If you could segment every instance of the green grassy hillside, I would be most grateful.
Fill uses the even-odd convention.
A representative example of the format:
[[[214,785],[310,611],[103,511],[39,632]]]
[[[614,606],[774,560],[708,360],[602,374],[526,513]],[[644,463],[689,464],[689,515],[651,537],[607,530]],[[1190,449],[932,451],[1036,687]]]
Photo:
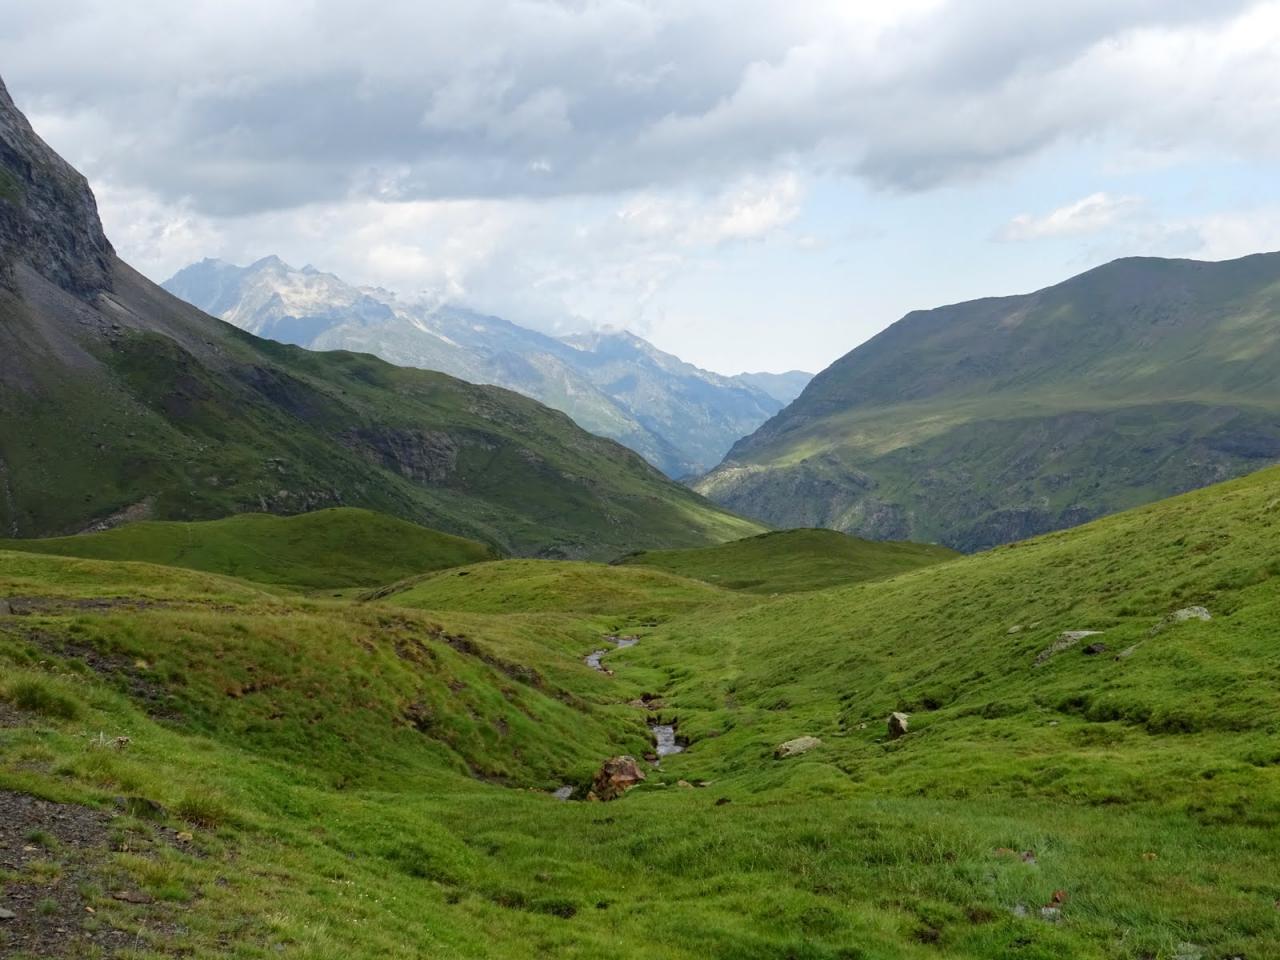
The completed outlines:
[[[1218,263],[1140,258],[1117,261],[1031,295],[981,300],[910,314],[821,373],[792,405],[734,448],[720,467],[697,484],[699,491],[734,509],[781,527],[826,526],[878,539],[908,539],[974,550],[1059,528],[1250,472],[1280,458],[1280,253]]]
[[[874,542],[823,529],[799,529],[773,532],[712,547],[644,552],[626,557],[621,563],[656,568],[728,588],[766,594],[809,591],[846,583],[883,578],[955,557],[956,553],[948,548],[910,543]]]
[[[1069,531],[877,580],[768,598],[641,568],[508,561],[441,573],[358,602],[308,599],[209,574],[145,565],[0,552],[0,805],[11,823],[26,823],[34,795],[68,804],[20,833],[6,833],[0,902],[18,916],[0,927],[10,947],[29,931],[54,956],[94,955],[88,936],[138,957],[392,957],[1039,958],[1267,957],[1280,953],[1280,749],[1275,718],[1280,708],[1280,470],[1271,470]],[[547,791],[564,784],[582,790],[605,756],[645,751],[652,717],[675,722],[686,746],[616,803],[557,802]],[[581,662],[620,623],[640,641],[608,654],[611,677]],[[775,759],[777,745],[806,734],[822,742],[800,757]],[[894,709],[910,713],[908,734],[888,740],[884,720]]]
[[[262,514],[245,514],[221,520],[192,523],[141,521],[96,534],[39,540],[0,540],[0,549],[107,560],[131,560],[223,574],[262,583],[316,590],[372,586],[416,574],[495,559],[496,555],[487,546],[376,513],[352,508],[336,508],[285,518]]]

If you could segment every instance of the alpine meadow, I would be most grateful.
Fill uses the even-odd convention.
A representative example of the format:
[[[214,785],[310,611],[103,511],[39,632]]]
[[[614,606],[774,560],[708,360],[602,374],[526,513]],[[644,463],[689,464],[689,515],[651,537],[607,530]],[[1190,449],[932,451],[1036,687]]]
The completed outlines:
[[[1220,4],[828,4],[478,0],[473,7],[284,0],[278,5],[18,4],[0,31],[0,834],[0,956],[8,960],[543,960],[1265,960],[1280,957],[1280,252],[1273,124],[1280,0]]]

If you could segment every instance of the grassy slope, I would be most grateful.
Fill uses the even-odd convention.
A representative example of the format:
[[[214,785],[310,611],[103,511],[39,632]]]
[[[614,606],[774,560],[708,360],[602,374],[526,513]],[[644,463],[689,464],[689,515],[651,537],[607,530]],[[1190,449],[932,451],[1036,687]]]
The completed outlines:
[[[768,594],[815,590],[846,583],[882,578],[956,557],[956,553],[948,548],[910,543],[872,542],[824,529],[801,529],[773,532],[712,547],[644,552],[623,559],[623,564],[652,567],[731,589]]]
[[[1215,958],[1280,953],[1280,884],[1272,869],[1280,850],[1280,651],[1273,626],[1280,611],[1280,471],[1273,470],[1061,534],[881,580],[770,599],[724,591],[650,570],[505,562],[427,579],[434,614],[404,606],[405,591],[365,605],[269,596],[239,582],[168,569],[12,554],[0,556],[0,594],[84,596],[101,577],[100,595],[173,595],[174,603],[129,611],[66,608],[0,621],[5,693],[40,711],[0,733],[0,785],[106,805],[120,793],[164,802],[174,825],[194,829],[197,855],[144,844],[146,824],[125,818],[115,827],[129,848],[104,860],[99,890],[130,884],[157,894],[157,905],[123,905],[90,890],[95,922],[134,924],[146,958],[185,948],[200,957],[301,956],[861,958],[1173,958],[1188,941]],[[618,804],[562,804],[519,787],[581,781],[604,754],[643,749],[643,713],[624,705],[643,691],[659,692],[691,746]],[[618,623],[646,623],[637,646],[610,654],[613,678],[588,670],[579,658]],[[1100,629],[1112,653],[1088,657],[1076,646],[1035,668],[1036,655],[1064,629]],[[774,761],[772,747],[801,733],[821,736],[823,745],[798,760]],[[895,708],[913,712],[907,738],[882,743],[884,716]],[[1193,603],[1209,607],[1212,622],[1164,623],[1168,613]],[[108,652],[119,670],[95,674],[76,652]],[[1056,889],[1068,894],[1058,924],[1037,915]],[[97,731],[134,738],[121,752],[96,746]],[[621,586],[617,611],[608,609],[613,576]],[[1034,865],[1000,849],[1034,850]],[[642,574],[658,586],[646,602]]]
[[[417,578],[376,592],[377,598],[402,606],[427,609],[501,613],[561,613],[614,614],[644,618],[650,611],[686,611],[723,602],[726,594],[707,585],[661,571],[558,561],[508,560]]]
[[[487,546],[369,511],[352,508],[335,508],[286,518],[260,514],[245,514],[221,520],[192,523],[170,522],[140,522],[89,535],[39,540],[0,540],[0,549],[94,559],[139,561],[228,575],[261,583],[312,589],[367,587],[415,574],[494,559],[494,553]]]
[[[1273,386],[1280,374],[1280,255],[1262,255],[1221,263],[1143,259],[1121,260],[1031,295],[980,300],[911,314],[825,370],[793,405],[734,448],[723,466],[698,484],[698,489],[733,508],[781,526],[829,526],[881,539],[909,539],[975,549],[1066,526],[1255,470],[1280,458],[1280,400]]]

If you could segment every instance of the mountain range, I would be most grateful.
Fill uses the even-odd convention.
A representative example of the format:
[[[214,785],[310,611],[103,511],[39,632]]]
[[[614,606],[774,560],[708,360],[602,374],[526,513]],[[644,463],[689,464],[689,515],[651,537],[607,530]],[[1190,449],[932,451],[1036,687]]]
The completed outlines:
[[[733,447],[723,463],[694,486],[724,506],[779,526],[824,526],[879,539],[910,539],[975,550],[1060,528],[1255,470],[1280,458],[1280,253],[1222,262],[1136,258],[1119,260],[1030,295],[992,298],[911,313],[816,376],[794,403]]]
[[[563,414],[502,388],[474,385],[440,373],[399,368],[370,356],[346,352],[317,353],[254,336],[202,312],[156,286],[119,259],[105,236],[88,182],[38,137],[0,84],[0,533],[11,538],[67,533],[129,519],[195,519],[248,511],[296,513],[337,505],[366,507],[481,541],[504,552],[564,556],[611,556],[637,545],[707,544],[760,531],[761,527],[727,514],[659,473],[632,451],[582,430]]]
[[[294,268],[272,255],[243,267],[210,258],[184,268],[163,284],[165,289],[200,308],[258,336],[319,350],[341,349],[374,354],[395,364],[439,371],[470,381],[507,387],[569,414],[581,428],[627,445],[670,476],[678,478],[704,473],[720,461],[734,442],[765,422],[798,395],[811,376],[802,372],[744,374],[728,377],[694,367],[627,332],[600,332],[557,338],[452,303],[410,303],[383,289],[355,286],[313,267]]]

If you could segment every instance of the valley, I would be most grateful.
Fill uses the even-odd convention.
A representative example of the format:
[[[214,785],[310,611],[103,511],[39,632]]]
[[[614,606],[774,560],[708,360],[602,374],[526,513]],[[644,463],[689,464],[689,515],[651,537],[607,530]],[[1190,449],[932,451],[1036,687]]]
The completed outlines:
[[[1280,942],[1279,892],[1268,868],[1278,853],[1273,637],[1280,472],[1273,470],[1005,549],[820,589],[763,596],[640,567],[521,560],[462,565],[342,599],[285,587],[269,569],[246,579],[143,563],[0,551],[0,798],[43,797],[71,816],[103,822],[97,839],[35,834],[7,852],[6,888],[32,905],[73,872],[83,907],[24,908],[22,929],[49,930],[55,956],[77,956],[123,929],[138,955],[472,956],[909,957],[1168,957],[1191,945],[1214,956],[1268,956]],[[789,538],[722,548],[726,570],[811,563]],[[632,755],[644,778],[611,802],[586,802],[604,761]],[[652,766],[654,724],[669,725],[681,749]],[[222,536],[216,523],[187,525],[193,544]],[[908,714],[908,732],[892,740],[884,725],[892,711]],[[815,743],[782,760],[778,746],[805,736]],[[582,661],[604,646],[606,673]]]

